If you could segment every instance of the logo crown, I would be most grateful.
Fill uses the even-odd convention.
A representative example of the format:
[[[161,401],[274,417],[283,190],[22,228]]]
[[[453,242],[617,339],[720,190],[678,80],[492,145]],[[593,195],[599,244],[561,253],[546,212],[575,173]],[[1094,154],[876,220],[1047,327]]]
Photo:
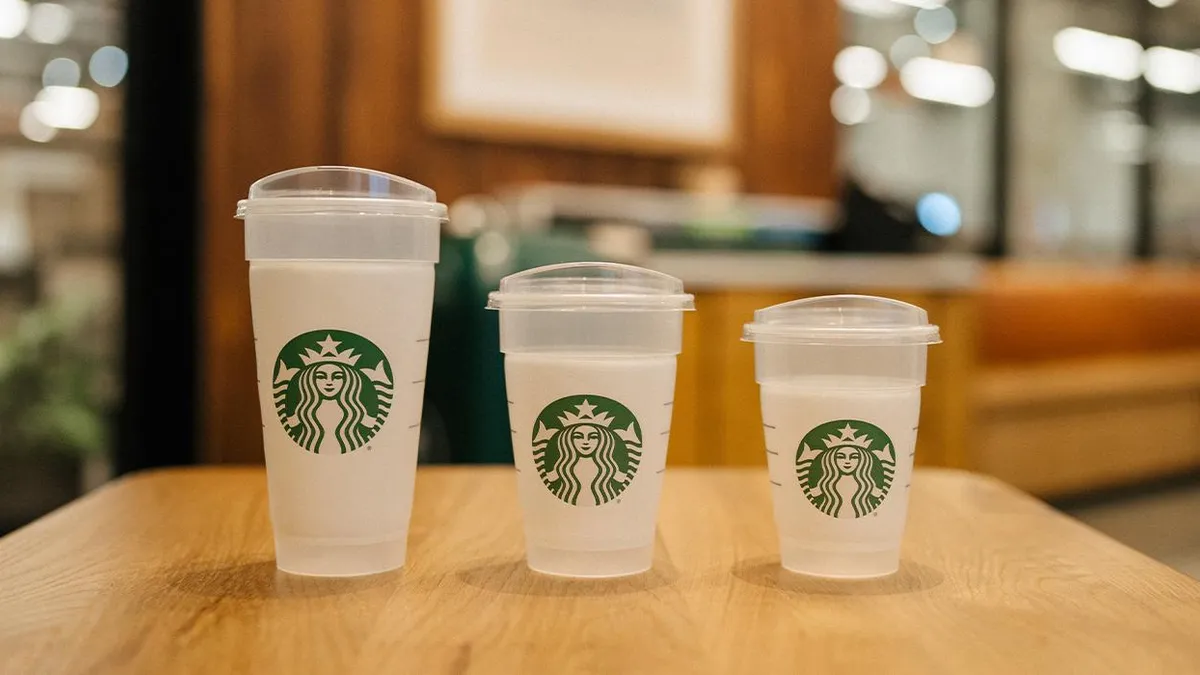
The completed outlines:
[[[584,399],[579,405],[575,406],[577,413],[564,413],[557,418],[564,428],[569,425],[582,424],[592,424],[598,426],[609,427],[614,420],[607,412],[602,411],[597,414],[595,411],[596,406],[590,404],[588,400]]]
[[[355,366],[361,355],[355,354],[353,348],[340,351],[336,348],[342,343],[332,339],[331,335],[327,335],[325,339],[317,343],[319,351],[307,347],[299,357],[304,367],[319,363],[337,362],[351,366]]]
[[[832,434],[823,439],[827,448],[850,446],[858,447],[865,450],[870,448],[871,440],[866,433],[860,436],[856,435],[856,431],[848,424],[844,427],[837,430],[841,436],[836,436]]]

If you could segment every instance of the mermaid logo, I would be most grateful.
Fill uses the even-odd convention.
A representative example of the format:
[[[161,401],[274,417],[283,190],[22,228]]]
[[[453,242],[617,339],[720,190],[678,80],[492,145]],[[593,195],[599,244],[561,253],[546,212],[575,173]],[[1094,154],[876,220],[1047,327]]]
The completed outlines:
[[[337,330],[320,330],[305,333],[293,338],[280,351],[273,373],[273,399],[277,414],[287,434],[303,449],[317,454],[344,454],[360,448],[378,433],[389,413],[393,395],[392,369],[383,352],[372,341],[353,333]]]
[[[889,491],[894,477],[896,460],[893,445],[884,431],[872,424],[856,420],[836,420],[819,425],[804,436],[796,455],[796,474],[808,501],[825,514],[839,518],[857,518],[865,516],[879,508]]]
[[[640,425],[632,413],[618,401],[595,395],[577,395],[559,399],[545,407],[535,422],[532,441],[534,462],[543,482],[554,495],[567,504],[579,506],[599,506],[614,500],[629,487],[638,469],[642,452],[642,435]]]

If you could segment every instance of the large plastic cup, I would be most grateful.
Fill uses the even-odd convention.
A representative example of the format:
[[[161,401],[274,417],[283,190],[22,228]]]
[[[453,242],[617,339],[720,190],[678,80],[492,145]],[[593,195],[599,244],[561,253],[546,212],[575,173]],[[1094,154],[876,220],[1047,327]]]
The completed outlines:
[[[506,385],[529,568],[541,573],[574,577],[616,577],[644,572],[652,566],[655,526],[665,465],[673,405],[677,355],[681,352],[683,311],[693,309],[693,301],[677,278],[637,267],[608,263],[570,263],[542,267],[507,276],[489,297],[488,308],[499,310],[500,347],[505,356]]]
[[[394,175],[347,167],[309,167],[280,172],[255,182],[236,212],[244,222],[270,505],[278,567],[287,573],[322,576],[349,576],[382,572],[404,565],[418,446],[439,231],[447,212],[432,190]]]
[[[867,296],[841,295],[798,300],[755,311],[755,321],[745,326],[744,339],[755,343],[756,378],[759,383],[767,453],[783,567],[794,572],[827,577],[859,578],[888,575],[898,570],[918,426],[921,387],[925,384],[927,345],[940,342],[938,327],[929,324],[924,309],[895,300]]]

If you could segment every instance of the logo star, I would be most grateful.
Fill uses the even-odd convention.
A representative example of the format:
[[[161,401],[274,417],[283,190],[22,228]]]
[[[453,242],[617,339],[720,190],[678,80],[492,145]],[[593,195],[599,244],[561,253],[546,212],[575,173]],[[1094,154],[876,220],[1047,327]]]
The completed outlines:
[[[580,417],[594,417],[594,413],[596,406],[592,405],[585,399],[580,405],[576,406]]]
[[[841,438],[846,439],[852,439],[857,431],[851,427],[849,423],[847,423],[846,426],[838,430],[841,434]]]
[[[320,355],[331,354],[337,354],[336,350],[340,343],[339,341],[334,341],[331,336],[327,334],[326,338],[322,341],[319,341],[317,344],[321,349]]]

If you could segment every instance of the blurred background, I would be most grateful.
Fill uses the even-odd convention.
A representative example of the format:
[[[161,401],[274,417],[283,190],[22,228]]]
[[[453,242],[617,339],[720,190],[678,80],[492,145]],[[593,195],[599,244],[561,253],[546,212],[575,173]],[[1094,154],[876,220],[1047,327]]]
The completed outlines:
[[[119,474],[161,465],[263,461],[242,230],[231,214],[253,180],[278,170],[312,164],[349,164],[389,171],[430,185],[451,208],[439,265],[421,452],[426,462],[511,462],[495,316],[481,309],[503,275],[545,263],[598,258],[636,263],[682,277],[700,309],[686,320],[670,452],[673,465],[763,465],[752,349],[737,340],[753,309],[804,296],[839,292],[878,293],[920,304],[942,328],[945,344],[932,349],[917,461],[989,473],[1044,498],[1171,565],[1200,574],[1200,273],[1200,0],[355,0],[59,0],[0,0],[0,532],[11,530]]]

